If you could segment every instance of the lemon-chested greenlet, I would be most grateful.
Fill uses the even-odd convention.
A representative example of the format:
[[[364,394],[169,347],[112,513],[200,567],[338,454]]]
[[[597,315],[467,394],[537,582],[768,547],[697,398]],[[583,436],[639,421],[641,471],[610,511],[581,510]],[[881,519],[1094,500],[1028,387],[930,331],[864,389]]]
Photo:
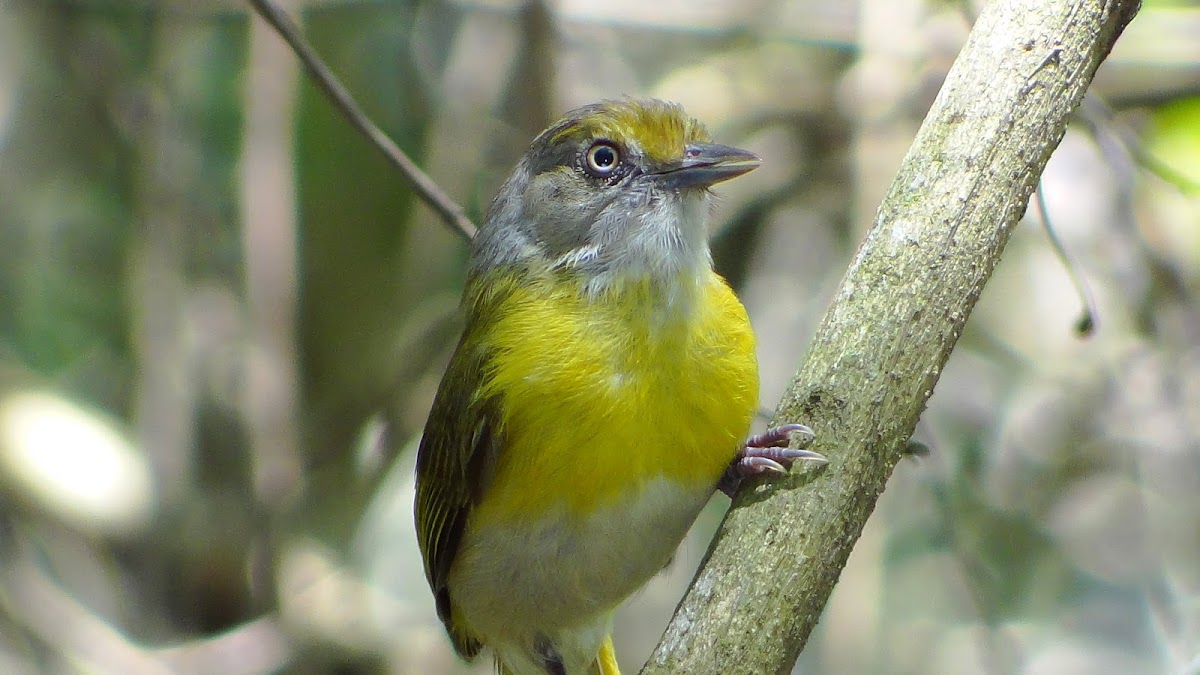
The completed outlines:
[[[419,542],[437,609],[458,653],[469,660],[488,646],[501,673],[516,675],[618,674],[610,635],[611,617],[617,606],[663,568],[715,488],[733,492],[746,476],[786,471],[797,458],[824,459],[811,451],[786,448],[789,433],[812,437],[800,424],[777,427],[744,443],[758,404],[758,373],[752,329],[742,304],[713,268],[706,236],[712,185],[755,169],[761,159],[745,150],[713,143],[705,127],[677,106],[654,100],[627,99],[590,104],[570,112],[536,138],[499,191],[473,244],[462,305],[466,326],[436,396],[418,452],[415,512]]]

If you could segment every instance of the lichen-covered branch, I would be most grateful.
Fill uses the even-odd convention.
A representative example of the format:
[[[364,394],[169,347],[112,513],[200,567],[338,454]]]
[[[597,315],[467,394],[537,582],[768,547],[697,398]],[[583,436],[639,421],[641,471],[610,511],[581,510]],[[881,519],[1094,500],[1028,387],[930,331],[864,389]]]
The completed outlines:
[[[814,448],[831,459],[827,468],[768,485],[743,488],[723,523],[704,562],[643,673],[788,673],[815,625],[852,548],[913,431],[944,364],[1066,126],[1098,67],[1141,4],[1135,0],[992,0],[981,15],[916,138],[779,409],[776,422],[804,421],[818,434]]]

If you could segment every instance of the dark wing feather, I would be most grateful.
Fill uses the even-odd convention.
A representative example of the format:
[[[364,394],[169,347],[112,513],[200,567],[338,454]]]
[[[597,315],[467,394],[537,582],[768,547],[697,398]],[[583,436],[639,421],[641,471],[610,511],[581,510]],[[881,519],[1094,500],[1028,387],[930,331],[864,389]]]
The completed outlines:
[[[477,392],[488,365],[487,349],[472,338],[469,325],[453,356],[435,399],[418,451],[415,511],[417,532],[427,578],[436,600],[438,614],[450,635],[459,654],[470,660],[481,650],[481,644],[453,619],[448,586],[448,576],[471,510],[477,503],[499,442],[496,432],[493,402],[479,399]]]

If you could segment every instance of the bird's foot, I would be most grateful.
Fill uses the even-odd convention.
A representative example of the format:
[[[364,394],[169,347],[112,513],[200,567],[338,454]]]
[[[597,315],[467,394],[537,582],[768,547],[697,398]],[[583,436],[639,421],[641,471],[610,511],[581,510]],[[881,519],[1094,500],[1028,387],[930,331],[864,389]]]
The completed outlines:
[[[567,671],[562,657],[552,643],[546,637],[540,637],[535,641],[534,648],[535,652],[540,660],[548,675],[567,675]]]
[[[806,449],[815,438],[811,429],[801,424],[787,424],[768,429],[764,433],[750,437],[732,462],[718,483],[718,489],[732,498],[744,479],[756,476],[786,474],[795,461],[805,459],[824,463],[829,460],[821,454]],[[794,434],[798,447],[792,449],[787,445]]]

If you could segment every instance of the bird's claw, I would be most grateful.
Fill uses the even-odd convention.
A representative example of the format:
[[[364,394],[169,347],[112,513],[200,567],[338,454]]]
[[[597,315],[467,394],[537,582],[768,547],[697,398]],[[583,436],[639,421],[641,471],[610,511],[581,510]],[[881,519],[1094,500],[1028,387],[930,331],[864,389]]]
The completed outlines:
[[[795,423],[790,423],[768,429],[761,434],[750,437],[744,445],[748,448],[786,447],[792,439],[794,434],[797,448],[808,448],[815,438],[814,432],[806,425]]]
[[[825,463],[829,460],[820,454],[805,448],[811,444],[815,436],[809,427],[799,424],[787,424],[769,429],[762,433],[751,437],[733,460],[717,485],[720,490],[732,498],[745,478],[770,474],[785,475],[797,460],[809,460]],[[787,447],[794,433],[798,447]]]

